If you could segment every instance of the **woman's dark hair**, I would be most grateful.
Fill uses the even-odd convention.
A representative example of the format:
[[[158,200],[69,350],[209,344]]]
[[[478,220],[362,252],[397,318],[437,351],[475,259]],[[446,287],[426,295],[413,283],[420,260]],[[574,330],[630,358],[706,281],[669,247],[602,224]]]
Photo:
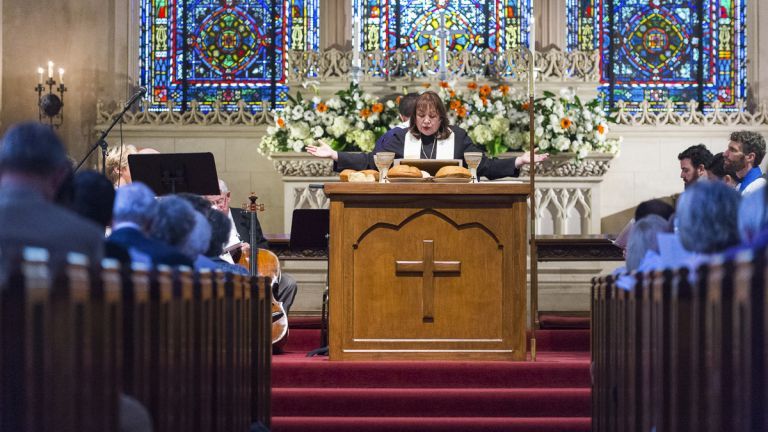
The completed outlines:
[[[410,119],[410,124],[409,131],[417,138],[421,138],[421,134],[418,129],[417,124],[417,118],[420,112],[425,113],[432,109],[436,111],[441,122],[436,134],[436,139],[440,140],[448,138],[452,132],[449,126],[449,121],[447,115],[447,111],[439,96],[435,92],[429,91],[420,95],[416,101],[414,112]]]

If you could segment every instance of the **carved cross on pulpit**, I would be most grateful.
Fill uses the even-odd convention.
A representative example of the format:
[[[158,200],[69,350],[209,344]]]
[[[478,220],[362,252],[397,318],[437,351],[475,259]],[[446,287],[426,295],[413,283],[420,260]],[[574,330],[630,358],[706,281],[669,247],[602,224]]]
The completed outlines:
[[[460,261],[435,261],[434,256],[434,240],[423,240],[423,257],[421,261],[396,261],[395,269],[397,273],[420,273],[423,275],[422,282],[422,294],[423,320],[431,323],[434,319],[434,277],[440,273],[452,273],[457,277],[460,273]]]

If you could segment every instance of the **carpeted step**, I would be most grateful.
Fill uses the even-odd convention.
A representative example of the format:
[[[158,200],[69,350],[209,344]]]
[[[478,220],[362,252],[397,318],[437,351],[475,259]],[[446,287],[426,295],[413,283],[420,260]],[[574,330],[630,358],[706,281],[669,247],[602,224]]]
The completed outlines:
[[[391,416],[398,417],[532,417],[574,417],[588,415],[590,411],[590,388],[536,389],[424,389],[370,388],[366,389],[312,388],[275,388],[272,392],[272,407],[274,416],[321,416],[332,412],[336,416],[377,417]]]
[[[588,388],[590,384],[590,359],[588,353],[541,353],[537,362],[517,362],[499,361],[477,362],[453,361],[356,361],[332,362],[325,358],[308,358],[295,354],[278,355],[273,357],[272,374],[273,388],[285,387],[296,388],[355,388],[534,388],[539,387],[562,388]]]
[[[430,418],[426,417],[277,417],[272,418],[272,432],[358,432],[362,431],[371,432],[532,432],[587,432],[591,430],[591,420],[587,417],[521,418],[477,417],[479,418],[456,417]]]
[[[585,329],[574,329],[570,330],[539,330],[536,334],[538,351],[589,351],[590,335],[589,330]],[[320,341],[320,330],[318,329],[300,327],[298,328],[291,327],[285,350],[295,352],[306,352],[319,347]]]

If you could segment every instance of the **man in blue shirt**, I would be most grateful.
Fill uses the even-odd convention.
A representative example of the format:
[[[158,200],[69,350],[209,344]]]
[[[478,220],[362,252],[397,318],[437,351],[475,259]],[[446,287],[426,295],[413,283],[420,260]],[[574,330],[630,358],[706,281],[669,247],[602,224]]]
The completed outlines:
[[[415,93],[410,93],[401,97],[398,107],[398,110],[401,123],[396,125],[377,140],[375,146],[373,153],[376,153],[382,151],[383,143],[388,142],[397,131],[401,129],[406,129],[410,127],[410,118],[413,114],[419,94]]]
[[[766,179],[762,177],[762,172],[759,166],[764,158],[766,151],[766,144],[764,139],[760,133],[749,131],[738,131],[731,134],[728,146],[724,153],[724,162],[725,168],[734,170],[742,180],[739,186],[739,191],[742,195],[746,195],[766,185]]]

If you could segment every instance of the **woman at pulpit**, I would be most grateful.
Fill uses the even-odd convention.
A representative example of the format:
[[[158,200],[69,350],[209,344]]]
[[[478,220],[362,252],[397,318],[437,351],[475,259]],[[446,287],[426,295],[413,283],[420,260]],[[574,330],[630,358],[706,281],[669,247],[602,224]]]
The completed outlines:
[[[449,124],[446,107],[435,92],[428,91],[420,95],[416,102],[415,115],[411,116],[409,127],[388,134],[389,138],[383,143],[378,151],[395,153],[395,158],[422,159],[458,159],[463,161],[465,152],[482,152],[472,141],[464,129]],[[346,169],[362,170],[367,169],[375,169],[372,153],[337,152],[325,143],[319,145],[307,147],[307,151],[312,155],[323,158],[330,158],[334,160],[334,170],[339,171]],[[478,175],[493,179],[504,177],[518,177],[522,166],[530,163],[530,153],[525,153],[517,158],[503,159],[487,158],[483,152],[483,157],[477,171]],[[535,159],[536,163],[545,160],[548,154],[536,154]]]

